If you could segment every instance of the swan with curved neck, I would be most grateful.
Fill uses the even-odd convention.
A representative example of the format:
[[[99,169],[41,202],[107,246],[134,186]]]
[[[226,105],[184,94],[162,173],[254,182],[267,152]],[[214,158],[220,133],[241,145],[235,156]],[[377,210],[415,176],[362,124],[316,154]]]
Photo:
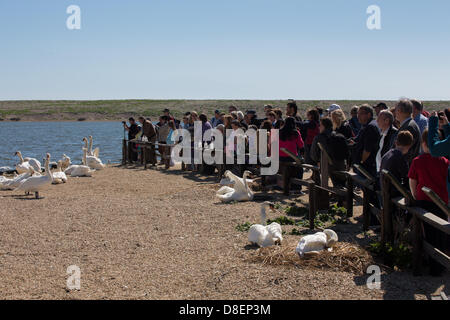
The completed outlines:
[[[65,183],[67,182],[67,178],[66,174],[62,171],[62,160],[59,160],[57,163],[57,170],[52,173],[53,179],[53,184],[60,184]]]
[[[248,239],[251,244],[260,246],[261,247],[269,247],[274,245],[283,241],[281,225],[277,223],[273,223],[266,227],[266,221],[267,217],[266,213],[267,207],[274,211],[274,205],[269,202],[264,202],[261,206],[260,216],[261,220],[261,224],[256,224],[251,226],[249,230]]]
[[[319,232],[315,234],[306,236],[301,239],[296,249],[297,254],[301,257],[308,256],[317,255],[328,247],[330,251],[334,245],[338,242],[338,235],[333,230],[327,229],[322,232]]]
[[[37,160],[33,158],[26,158],[24,159],[20,151],[15,152],[15,156],[18,156],[20,160],[20,163],[16,165],[16,170],[18,174],[20,174],[27,173],[30,166],[33,167],[36,172],[41,172],[41,163]]]
[[[83,164],[86,165],[92,169],[99,170],[101,170],[105,168],[105,166],[99,158],[92,156],[88,156],[87,153],[87,149],[85,148],[83,148]]]
[[[235,201],[249,201],[253,200],[254,195],[252,191],[249,187],[246,179],[251,172],[247,171],[244,172],[243,183],[235,176],[228,170],[225,175],[236,182],[233,187],[223,187],[215,194],[222,202],[227,203]]]
[[[23,191],[26,193],[34,192],[36,199],[39,199],[39,191],[44,187],[52,183],[53,179],[49,166],[50,160],[50,154],[47,153],[45,164],[45,171],[46,169],[45,175],[34,175],[22,181],[18,187],[17,187],[16,191]]]
[[[93,156],[97,158],[99,158],[99,154],[100,150],[101,149],[97,148],[93,151],[92,149],[93,147],[93,137],[91,136],[89,136],[89,145],[88,154],[89,156]]]

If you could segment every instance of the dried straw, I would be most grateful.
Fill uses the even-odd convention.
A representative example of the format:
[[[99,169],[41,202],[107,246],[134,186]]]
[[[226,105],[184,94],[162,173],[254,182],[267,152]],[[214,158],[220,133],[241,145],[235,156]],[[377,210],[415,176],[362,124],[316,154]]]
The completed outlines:
[[[255,255],[248,259],[249,262],[262,263],[263,265],[286,266],[291,266],[301,268],[330,269],[337,271],[349,272],[356,274],[364,274],[368,266],[374,264],[372,256],[365,250],[359,246],[351,243],[338,243],[331,252],[325,250],[315,256],[301,258],[295,251],[297,244],[285,241],[282,246],[275,246],[268,248],[262,248],[256,251]]]

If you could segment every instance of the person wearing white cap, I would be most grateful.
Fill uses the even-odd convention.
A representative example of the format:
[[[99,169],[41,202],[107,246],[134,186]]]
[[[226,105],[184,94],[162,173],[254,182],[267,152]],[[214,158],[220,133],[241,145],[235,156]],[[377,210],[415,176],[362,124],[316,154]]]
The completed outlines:
[[[340,106],[336,104],[332,104],[326,111],[327,111],[328,115],[331,115],[332,112],[338,110],[342,109],[341,108]]]

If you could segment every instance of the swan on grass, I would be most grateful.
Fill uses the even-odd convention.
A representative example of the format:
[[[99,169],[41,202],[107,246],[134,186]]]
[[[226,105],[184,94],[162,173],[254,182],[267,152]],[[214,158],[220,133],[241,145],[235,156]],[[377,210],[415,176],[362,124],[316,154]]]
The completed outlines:
[[[47,154],[45,164],[45,171],[46,169],[45,175],[34,175],[28,178],[21,182],[19,186],[14,191],[23,191],[27,194],[32,192],[36,193],[35,194],[36,199],[39,199],[39,191],[47,185],[51,184],[53,179],[50,170],[49,166],[50,160],[50,154]]]
[[[296,249],[297,254],[302,258],[306,256],[318,255],[319,253],[327,248],[331,251],[333,246],[338,242],[338,236],[333,230],[327,229],[322,232],[319,232],[315,234],[311,235],[304,236],[300,241]]]
[[[33,158],[26,158],[24,159],[20,151],[16,151],[15,156],[18,156],[20,160],[20,163],[16,165],[16,170],[18,174],[20,174],[27,173],[29,170],[30,165],[37,172],[41,172],[41,163],[37,160]]]
[[[273,211],[275,206],[269,202],[264,202],[261,206],[261,211],[260,216],[261,220],[261,224],[255,224],[250,227],[248,235],[248,239],[251,244],[257,245],[261,247],[269,247],[274,245],[279,244],[283,241],[281,225],[277,223],[273,223],[268,226],[266,224],[266,211],[268,207]]]
[[[221,188],[221,189],[217,191],[216,195],[222,202],[227,203],[235,201],[249,201],[253,200],[254,194],[252,190],[248,187],[248,181],[247,177],[252,173],[248,171],[244,171],[243,180],[233,174],[229,171],[225,171],[225,177],[229,178],[229,179],[234,181],[233,187],[229,187],[225,186]]]
[[[52,174],[53,180],[52,184],[60,184],[65,183],[67,182],[67,178],[66,174],[62,171],[62,160],[59,160],[57,164],[57,169]]]

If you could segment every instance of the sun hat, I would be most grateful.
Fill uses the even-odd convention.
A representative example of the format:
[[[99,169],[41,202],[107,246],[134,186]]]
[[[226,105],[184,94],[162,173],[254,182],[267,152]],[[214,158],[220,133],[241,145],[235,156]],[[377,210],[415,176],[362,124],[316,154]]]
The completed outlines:
[[[336,104],[332,104],[327,110],[327,112],[331,113],[332,112],[338,110],[342,109],[341,108],[340,106]]]

